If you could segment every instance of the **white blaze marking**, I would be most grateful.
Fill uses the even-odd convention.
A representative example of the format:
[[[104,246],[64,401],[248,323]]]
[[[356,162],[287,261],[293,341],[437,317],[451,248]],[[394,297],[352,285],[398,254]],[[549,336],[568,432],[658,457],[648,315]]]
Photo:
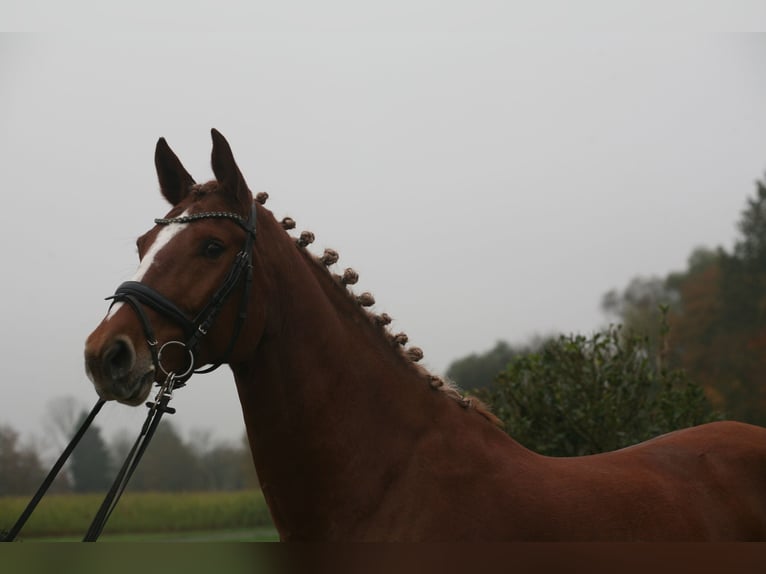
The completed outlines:
[[[134,281],[140,282],[153,264],[157,255],[174,237],[188,226],[188,223],[174,223],[165,225],[160,231],[152,244],[140,263],[137,270],[132,279]],[[108,321],[123,306],[123,302],[117,302],[110,310],[106,318]],[[187,213],[186,211],[178,217],[184,217]]]

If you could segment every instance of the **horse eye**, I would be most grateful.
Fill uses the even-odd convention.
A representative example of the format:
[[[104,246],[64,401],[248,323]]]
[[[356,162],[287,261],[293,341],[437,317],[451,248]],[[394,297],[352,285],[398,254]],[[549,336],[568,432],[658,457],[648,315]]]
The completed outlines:
[[[213,259],[218,258],[224,251],[224,245],[220,242],[215,240],[211,240],[206,242],[204,246],[203,253],[207,258]]]

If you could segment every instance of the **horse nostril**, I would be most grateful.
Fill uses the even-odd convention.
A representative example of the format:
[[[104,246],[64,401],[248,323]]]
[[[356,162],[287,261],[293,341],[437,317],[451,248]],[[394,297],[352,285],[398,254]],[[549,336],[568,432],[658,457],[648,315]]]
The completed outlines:
[[[106,351],[103,358],[103,365],[105,373],[113,380],[121,379],[130,373],[134,366],[136,357],[133,346],[129,339],[121,337],[115,340],[112,344]]]

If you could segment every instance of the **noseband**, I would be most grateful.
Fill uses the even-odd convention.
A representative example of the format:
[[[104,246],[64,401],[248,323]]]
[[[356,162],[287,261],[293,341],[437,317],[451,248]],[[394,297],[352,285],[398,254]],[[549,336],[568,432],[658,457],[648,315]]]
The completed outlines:
[[[156,224],[163,225],[189,223],[206,219],[227,219],[233,221],[246,232],[244,244],[223,282],[208,302],[192,319],[173,302],[149,285],[136,281],[123,282],[110,298],[113,306],[116,302],[127,302],[135,312],[141,322],[155,368],[168,376],[171,371],[162,365],[162,350],[172,345],[182,346],[188,352],[189,364],[185,372],[173,374],[175,388],[183,385],[194,373],[207,373],[213,371],[227,360],[238,338],[247,315],[247,304],[252,283],[253,267],[252,262],[254,241],[256,236],[256,206],[253,202],[248,220],[233,212],[203,212],[179,217],[154,219]],[[206,335],[243,273],[244,282],[237,320],[228,347],[220,359],[207,368],[195,370],[195,353],[201,338]],[[181,326],[184,332],[185,341],[169,341],[160,346],[148,317],[142,306],[150,308]]]

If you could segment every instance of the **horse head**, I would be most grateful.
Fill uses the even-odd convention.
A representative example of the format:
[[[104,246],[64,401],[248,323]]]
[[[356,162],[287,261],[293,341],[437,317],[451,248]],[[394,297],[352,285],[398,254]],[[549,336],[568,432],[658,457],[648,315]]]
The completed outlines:
[[[161,192],[173,208],[137,240],[139,266],[132,280],[122,284],[116,291],[108,314],[86,340],[85,353],[86,371],[101,398],[136,405],[146,400],[153,382],[160,382],[171,372],[182,382],[196,369],[209,364],[216,365],[238,359],[248,342],[257,341],[263,325],[264,307],[251,299],[253,275],[253,252],[258,206],[236,163],[229,144],[219,132],[212,130],[212,167],[216,179],[198,185],[162,137],[156,145],[155,161]]]

